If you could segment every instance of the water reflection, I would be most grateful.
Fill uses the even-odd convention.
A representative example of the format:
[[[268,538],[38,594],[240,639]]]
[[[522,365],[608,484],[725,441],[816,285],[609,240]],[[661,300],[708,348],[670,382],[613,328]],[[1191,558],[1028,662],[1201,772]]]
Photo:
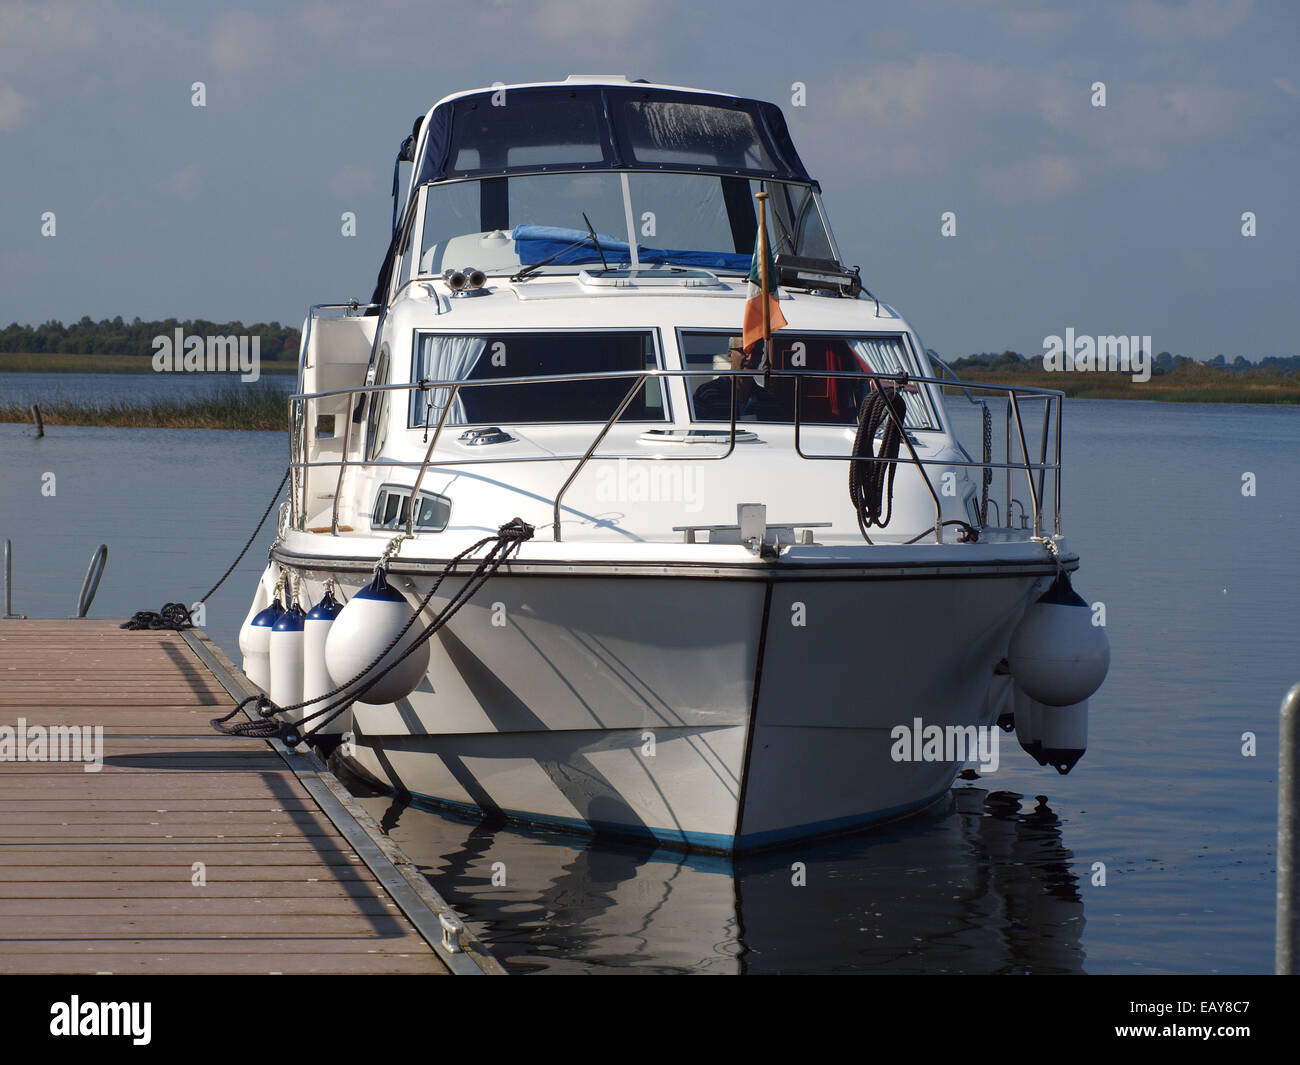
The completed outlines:
[[[948,802],[926,815],[890,828],[731,860],[587,840],[487,822],[471,823],[405,805],[404,801],[375,795],[361,800],[512,972],[780,973],[845,971],[903,973],[1065,973],[1083,971],[1083,900],[1059,819],[1045,800],[971,786],[954,789]]]

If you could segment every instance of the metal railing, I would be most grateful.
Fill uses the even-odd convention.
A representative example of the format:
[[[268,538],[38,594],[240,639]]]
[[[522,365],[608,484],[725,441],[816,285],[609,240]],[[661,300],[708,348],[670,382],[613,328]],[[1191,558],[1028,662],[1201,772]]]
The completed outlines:
[[[12,597],[13,587],[12,580],[13,550],[11,540],[6,539],[3,548],[3,591],[4,613],[0,617],[7,620],[12,619],[25,619],[26,615],[14,614],[12,607]]]
[[[479,380],[421,380],[411,383],[357,386],[288,397],[293,478],[290,527],[303,531],[306,523],[308,470],[338,467],[331,514],[330,533],[339,534],[339,506],[347,469],[370,466],[417,469],[406,520],[406,533],[414,534],[418,494],[429,467],[571,461],[577,463],[554,497],[552,518],[554,538],[561,541],[561,514],[564,495],[593,458],[656,461],[723,461],[733,454],[737,440],[737,396],[739,379],[755,377],[754,370],[674,370],[652,369],[529,376]],[[855,371],[771,370],[770,377],[794,380],[794,421],[757,423],[772,427],[793,426],[794,453],[809,461],[899,462],[917,468],[936,509],[932,530],[936,542],[943,543],[942,505],[926,467],[1006,470],[1008,523],[1012,516],[1012,475],[1023,470],[1029,494],[1034,537],[1042,536],[1046,473],[1053,472],[1054,499],[1053,532],[1061,533],[1060,491],[1062,391],[965,381],[960,386],[1006,396],[1006,462],[980,461],[954,458],[921,458],[905,423],[887,402],[883,407],[907,447],[908,458],[807,453],[803,448],[802,386],[807,379],[868,381],[877,389],[899,385],[903,375]],[[581,454],[554,454],[512,457],[496,454],[484,457],[432,459],[459,393],[469,389],[627,380],[634,382]],[[721,454],[633,455],[595,455],[597,449],[648,382],[705,377],[730,379],[731,397],[727,447]],[[365,396],[365,411],[378,394],[428,392],[436,389],[446,392],[436,424],[410,427],[431,433],[421,462],[371,458],[351,455],[356,397]],[[307,460],[310,404],[345,398],[347,415],[341,456],[337,459]],[[1032,461],[1018,397],[1044,403],[1039,461]],[[943,387],[954,383],[937,378],[906,375],[907,384]],[[1053,455],[1048,457],[1052,403],[1056,408]],[[1021,461],[1012,461],[1013,423]],[[819,428],[850,428],[852,423],[816,423]]]

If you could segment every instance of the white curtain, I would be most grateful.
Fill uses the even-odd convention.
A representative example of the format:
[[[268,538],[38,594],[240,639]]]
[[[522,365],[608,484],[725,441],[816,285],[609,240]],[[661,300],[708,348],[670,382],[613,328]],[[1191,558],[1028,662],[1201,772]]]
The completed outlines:
[[[416,368],[416,380],[463,381],[470,375],[486,347],[486,339],[474,336],[427,336],[421,336]],[[412,395],[412,419],[415,424],[436,424],[447,401],[450,388],[435,388],[423,393],[415,391]],[[445,424],[463,424],[467,417],[461,394],[457,394]]]
[[[851,346],[868,371],[881,374],[916,373],[910,362],[900,339],[888,337],[854,339]],[[905,424],[909,427],[925,427],[931,424],[926,405],[921,394],[904,392],[906,412]]]

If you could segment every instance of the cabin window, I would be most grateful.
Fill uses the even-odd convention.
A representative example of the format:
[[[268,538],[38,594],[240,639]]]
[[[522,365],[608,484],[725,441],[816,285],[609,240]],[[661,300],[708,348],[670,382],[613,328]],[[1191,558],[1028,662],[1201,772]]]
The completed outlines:
[[[447,403],[451,404],[444,425],[604,422],[613,414],[635,381],[634,373],[659,367],[660,363],[653,331],[585,331],[581,332],[507,332],[478,335],[418,333],[414,346],[412,381],[464,382],[453,400],[448,386],[411,392],[409,423],[412,428],[437,424]],[[659,422],[669,417],[661,381],[651,378],[630,402],[620,421]],[[492,384],[517,378],[604,373],[627,371],[629,375],[583,381]]]
[[[799,420],[815,424],[856,424],[858,411],[870,387],[870,381],[818,376],[819,372],[867,371],[884,374],[906,373],[913,376],[920,373],[904,336],[797,333],[784,328],[772,334],[772,370],[798,372],[807,378],[799,382]],[[741,338],[725,332],[682,332],[679,338],[685,369],[706,371],[701,376],[687,378],[693,420],[726,422],[730,420],[731,383],[721,372],[731,369],[729,352]],[[771,377],[765,388],[761,374],[737,378],[737,420],[793,423],[795,406],[795,381],[791,376]],[[905,393],[906,425],[909,429],[934,429],[938,426],[923,388]]]
[[[406,527],[410,517],[411,488],[399,485],[385,484],[380,487],[371,517],[371,528],[379,530],[393,530]],[[450,519],[451,500],[440,494],[421,490],[419,494],[415,517],[414,528],[419,531],[444,531]]]

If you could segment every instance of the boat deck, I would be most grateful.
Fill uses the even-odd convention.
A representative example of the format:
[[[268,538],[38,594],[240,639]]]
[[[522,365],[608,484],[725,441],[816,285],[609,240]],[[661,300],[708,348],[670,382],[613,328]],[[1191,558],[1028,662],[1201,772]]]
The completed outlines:
[[[294,754],[278,743],[222,736],[208,724],[248,691],[248,682],[202,632],[125,631],[111,621],[0,621],[0,973],[350,973],[471,974],[503,971],[472,937],[462,940],[463,950],[447,950],[439,918],[455,919],[446,904],[312,754]],[[102,769],[87,773],[85,760],[16,760],[45,757],[37,740],[51,726],[90,728],[87,740],[102,726]]]

